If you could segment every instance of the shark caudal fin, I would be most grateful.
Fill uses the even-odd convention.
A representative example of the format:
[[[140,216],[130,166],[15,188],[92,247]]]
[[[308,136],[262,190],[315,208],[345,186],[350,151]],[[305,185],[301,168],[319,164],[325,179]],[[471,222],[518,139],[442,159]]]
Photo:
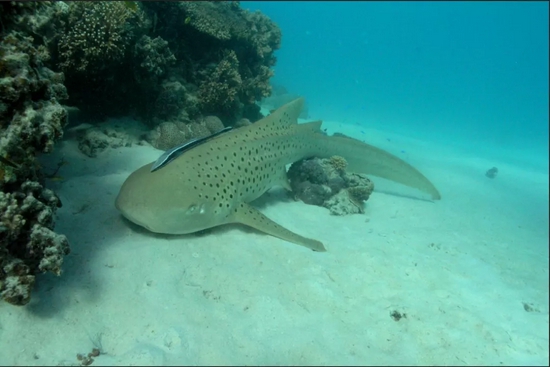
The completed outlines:
[[[419,171],[408,163],[394,155],[374,146],[365,143],[359,140],[348,137],[342,134],[338,134],[331,136],[327,136],[321,133],[316,133],[315,137],[326,154],[343,156],[348,162],[348,169],[353,172],[362,173],[379,177],[386,179],[417,189],[430,195],[434,201],[441,199],[441,195],[435,186]]]

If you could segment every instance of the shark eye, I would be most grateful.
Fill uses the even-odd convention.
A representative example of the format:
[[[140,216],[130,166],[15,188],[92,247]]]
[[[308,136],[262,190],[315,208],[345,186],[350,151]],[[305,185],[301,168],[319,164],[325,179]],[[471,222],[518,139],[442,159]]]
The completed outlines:
[[[195,204],[192,205],[187,209],[186,214],[190,214],[195,212],[197,209],[197,205],[193,205]]]

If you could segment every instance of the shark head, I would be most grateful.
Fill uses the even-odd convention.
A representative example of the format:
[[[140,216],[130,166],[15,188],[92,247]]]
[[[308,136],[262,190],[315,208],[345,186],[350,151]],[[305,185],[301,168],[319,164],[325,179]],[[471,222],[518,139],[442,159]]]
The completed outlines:
[[[168,180],[177,181],[177,177],[166,177],[166,173],[171,173],[166,168],[155,172],[150,172],[151,165],[149,164],[132,173],[124,183],[115,201],[116,208],[129,220],[155,233],[178,234],[184,234],[191,233],[206,229],[219,224],[228,212],[226,203],[222,204],[223,208],[214,200],[210,200],[208,195],[197,191],[197,184],[186,180],[182,180],[171,185],[167,185]],[[159,187],[166,190],[158,190]],[[143,182],[149,183],[145,186]]]

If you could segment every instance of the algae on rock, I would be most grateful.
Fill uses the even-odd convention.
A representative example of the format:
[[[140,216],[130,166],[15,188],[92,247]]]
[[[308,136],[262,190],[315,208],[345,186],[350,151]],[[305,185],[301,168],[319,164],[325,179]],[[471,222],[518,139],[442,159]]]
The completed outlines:
[[[358,213],[364,213],[364,202],[368,199],[374,188],[372,181],[362,174],[345,172],[347,163],[343,157],[334,156],[327,159],[316,158],[303,160],[293,163],[288,172],[291,187],[295,197],[308,204],[327,207],[333,215],[344,215]]]

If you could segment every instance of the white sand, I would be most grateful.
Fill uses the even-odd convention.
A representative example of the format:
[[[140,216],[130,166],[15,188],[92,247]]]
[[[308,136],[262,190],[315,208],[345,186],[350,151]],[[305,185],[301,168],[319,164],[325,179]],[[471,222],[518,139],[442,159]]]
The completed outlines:
[[[384,364],[493,365],[502,364],[549,365],[548,268],[548,173],[485,158],[448,145],[428,143],[389,133],[329,122],[323,126],[362,138],[403,157],[431,178],[443,195],[437,203],[413,199],[407,189],[375,179],[378,191],[369,198],[365,215],[334,217],[326,209],[292,201],[282,190],[273,190],[255,203],[267,216],[300,234],[322,240],[329,252],[320,253],[235,225],[214,229],[203,235],[171,236],[153,235],[123,220],[112,204],[123,181],[134,169],[157,158],[160,152],[145,145],[106,151],[96,158],[88,158],[79,152],[75,140],[65,140],[49,159],[51,168],[62,154],[69,163],[59,170],[64,181],[50,183],[62,199],[56,230],[67,235],[73,252],[65,259],[63,276],[41,275],[30,305],[19,308],[0,303],[0,365],[77,365],[76,353],[88,353],[98,343],[104,352],[92,365],[268,364],[273,365],[327,364],[376,365]],[[490,180],[483,175],[492,165],[500,168],[497,178]],[[395,322],[389,314],[395,310],[407,316]],[[527,313],[524,302],[535,309]]]

